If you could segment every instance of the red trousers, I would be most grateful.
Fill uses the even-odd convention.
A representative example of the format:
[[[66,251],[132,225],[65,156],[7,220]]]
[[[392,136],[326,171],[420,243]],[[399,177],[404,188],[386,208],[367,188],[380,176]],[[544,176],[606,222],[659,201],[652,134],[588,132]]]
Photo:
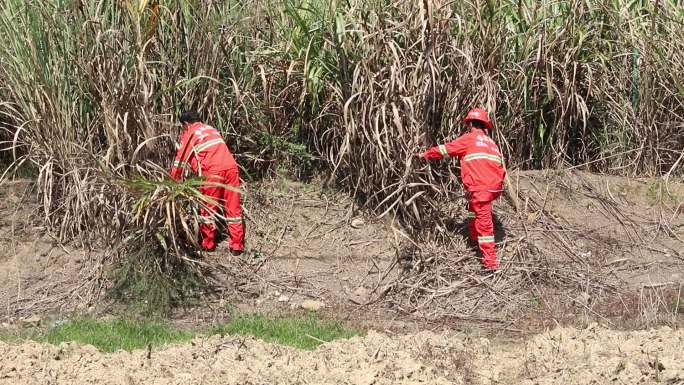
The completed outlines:
[[[499,263],[496,254],[495,245],[494,228],[492,216],[492,202],[500,196],[501,192],[482,191],[469,193],[469,215],[470,220],[468,224],[471,240],[477,241],[481,252],[481,260],[485,268],[490,269],[498,269]]]
[[[240,201],[240,193],[220,186],[212,185],[205,185],[199,188],[203,194],[223,206],[223,214],[226,219],[230,238],[229,245],[230,250],[239,251],[244,251],[244,231]],[[212,202],[207,202],[200,210],[200,214],[204,219],[200,226],[201,238],[201,244],[204,249],[211,250],[216,248],[215,239],[216,225],[214,219],[215,214],[218,212],[218,207]],[[228,170],[218,172],[207,176],[207,182],[216,183],[239,188],[240,186],[239,170],[236,167]]]

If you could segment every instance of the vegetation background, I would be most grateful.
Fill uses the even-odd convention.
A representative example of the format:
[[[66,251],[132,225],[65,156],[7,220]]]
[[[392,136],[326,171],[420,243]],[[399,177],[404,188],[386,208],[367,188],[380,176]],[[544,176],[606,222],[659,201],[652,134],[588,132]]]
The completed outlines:
[[[45,221],[64,240],[80,240],[90,247],[106,244],[142,263],[124,273],[128,278],[144,270],[167,272],[187,267],[196,226],[193,214],[203,202],[195,180],[180,185],[168,182],[165,172],[171,162],[179,127],[175,118],[182,108],[195,107],[222,133],[237,156],[245,178],[252,181],[282,169],[303,180],[323,171],[328,183],[351,193],[363,207],[375,213],[394,215],[418,237],[439,237],[418,231],[428,222],[445,220],[436,207],[453,193],[448,162],[426,165],[412,162],[411,154],[459,134],[462,116],[473,106],[489,108],[496,125],[495,136],[510,167],[524,169],[580,166],[595,172],[636,176],[682,176],[684,136],[684,6],[680,0],[505,0],[465,1],[417,0],[279,0],[4,0],[0,5],[0,136],[3,160],[12,166],[1,176],[6,178],[23,165],[35,171]]]

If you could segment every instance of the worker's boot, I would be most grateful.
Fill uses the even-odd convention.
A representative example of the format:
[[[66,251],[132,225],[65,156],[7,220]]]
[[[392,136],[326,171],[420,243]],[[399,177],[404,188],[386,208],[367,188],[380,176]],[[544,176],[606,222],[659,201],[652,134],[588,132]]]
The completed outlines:
[[[493,259],[482,258],[483,269],[486,270],[491,271],[495,271],[499,270],[499,264],[497,259]]]
[[[479,272],[480,275],[484,277],[488,277],[497,275],[501,271],[497,268],[492,268],[482,267],[482,268]]]

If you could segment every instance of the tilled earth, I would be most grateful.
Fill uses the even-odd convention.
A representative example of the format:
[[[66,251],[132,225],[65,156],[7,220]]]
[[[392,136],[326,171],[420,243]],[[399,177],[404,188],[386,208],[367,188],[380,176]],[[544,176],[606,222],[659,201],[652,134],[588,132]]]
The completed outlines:
[[[646,331],[614,331],[593,325],[585,329],[560,328],[517,342],[490,340],[453,332],[435,333],[428,331],[410,335],[392,336],[371,331],[366,336],[324,344],[315,351],[303,351],[262,342],[249,337],[222,337],[198,338],[188,343],[156,349],[130,352],[100,353],[95,348],[71,343],[57,346],[28,342],[21,344],[0,344],[0,384],[254,384],[567,384],[684,384],[684,331],[663,328]]]

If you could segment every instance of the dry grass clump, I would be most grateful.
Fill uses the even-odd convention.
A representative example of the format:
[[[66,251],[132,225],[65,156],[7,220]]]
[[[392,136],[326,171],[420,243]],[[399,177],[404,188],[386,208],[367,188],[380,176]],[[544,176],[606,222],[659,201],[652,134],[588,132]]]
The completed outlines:
[[[220,268],[209,269],[207,264],[202,261],[198,237],[200,223],[210,219],[199,216],[200,209],[218,203],[200,192],[199,188],[204,182],[200,179],[188,179],[180,183],[170,180],[164,170],[150,163],[147,168],[140,167],[137,174],[131,173],[126,176],[110,175],[109,192],[121,197],[122,209],[117,211],[116,219],[108,224],[103,222],[98,225],[109,230],[119,227],[121,233],[115,234],[109,233],[103,234],[114,242],[112,249],[115,273],[112,279],[113,293],[123,299],[139,300],[145,312],[168,312],[174,304],[207,287]],[[213,212],[211,220],[220,225],[225,219],[220,212]]]

